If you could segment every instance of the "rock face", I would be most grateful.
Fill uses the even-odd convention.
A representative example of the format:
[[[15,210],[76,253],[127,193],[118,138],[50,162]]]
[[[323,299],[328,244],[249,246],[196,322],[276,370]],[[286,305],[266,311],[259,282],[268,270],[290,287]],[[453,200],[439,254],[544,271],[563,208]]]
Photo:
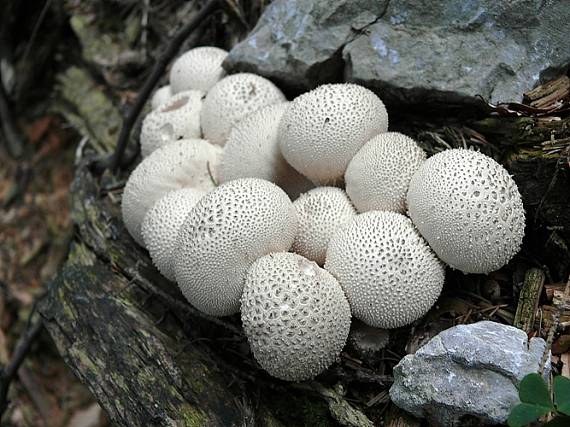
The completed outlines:
[[[448,426],[462,426],[467,418],[478,418],[487,423],[496,424],[505,422],[512,407],[519,402],[517,387],[519,383],[526,374],[538,371],[545,344],[541,338],[532,338],[529,343],[524,332],[516,328],[489,321],[484,321],[469,325],[459,325],[441,332],[413,355],[406,356],[394,369],[394,383],[390,390],[390,396],[395,404],[418,417],[425,417],[437,425]]]
[[[322,83],[343,80],[356,82],[376,90],[387,103],[473,103],[476,95],[481,95],[491,102],[518,101],[522,93],[542,81],[564,72],[570,62],[570,51],[566,41],[570,11],[565,2],[530,0],[499,2],[492,0],[475,0],[464,2],[448,0],[405,0],[389,2],[385,0],[276,0],[268,7],[249,37],[231,51],[225,63],[226,68],[232,72],[249,71],[268,77],[289,91],[303,91]]]

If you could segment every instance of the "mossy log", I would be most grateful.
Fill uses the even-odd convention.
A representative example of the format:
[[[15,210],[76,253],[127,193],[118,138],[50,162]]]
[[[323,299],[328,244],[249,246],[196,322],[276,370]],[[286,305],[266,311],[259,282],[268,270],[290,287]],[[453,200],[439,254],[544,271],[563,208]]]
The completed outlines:
[[[82,382],[86,384],[114,422],[122,426],[160,426],[325,425],[372,426],[371,421],[360,411],[344,400],[343,395],[325,383],[290,384],[272,379],[258,368],[250,354],[237,318],[213,319],[200,314],[187,304],[175,285],[160,276],[153,266],[146,251],[136,245],[122,225],[118,200],[113,189],[106,189],[83,163],[78,169],[72,189],[72,213],[77,232],[68,260],[56,280],[50,284],[48,294],[38,307],[46,327],[60,352]]]

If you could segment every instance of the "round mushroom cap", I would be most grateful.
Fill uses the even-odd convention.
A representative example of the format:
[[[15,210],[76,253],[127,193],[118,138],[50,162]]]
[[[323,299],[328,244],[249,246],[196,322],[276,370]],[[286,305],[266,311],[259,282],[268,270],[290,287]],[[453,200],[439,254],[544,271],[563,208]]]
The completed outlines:
[[[374,362],[381,357],[381,352],[388,344],[390,340],[390,331],[385,329],[377,328],[368,325],[356,319],[352,323],[350,332],[348,338],[347,343],[355,352],[360,359],[366,362]]]
[[[412,138],[396,132],[387,132],[375,136],[362,147],[350,162],[345,174],[346,191],[354,205],[359,212],[374,210],[392,211],[402,213],[406,211],[406,196],[411,178],[426,158],[426,154]]]
[[[168,193],[158,200],[146,214],[142,224],[142,233],[144,242],[154,264],[163,276],[172,281],[175,281],[173,258],[175,250],[175,245],[178,232],[184,220],[191,210],[205,193],[202,191],[191,188],[183,188]]]
[[[209,315],[218,316],[230,315],[238,312],[247,270],[256,259],[269,253],[289,250],[297,230],[297,220],[294,208],[286,193],[274,184],[264,180],[253,178],[243,178],[223,184],[203,197],[186,218],[179,232],[176,245],[177,249],[175,257],[175,278],[182,292],[189,302],[199,310]]]
[[[384,104],[372,91],[355,84],[342,83],[323,85],[294,99],[281,120],[279,131],[279,142],[284,157],[295,169],[317,184],[332,184],[342,179],[349,162],[363,145],[374,136],[382,132],[386,132],[388,127],[388,117]]]
[[[241,304],[241,315],[243,326],[254,356],[258,363],[272,376],[289,381],[300,381],[310,379],[326,370],[339,356],[346,342],[350,327],[351,317],[349,304],[337,280],[330,274],[316,264],[299,255],[291,253],[274,253],[258,259],[248,271]]]
[[[179,140],[168,144],[155,151],[140,163],[131,174],[124,188],[122,199],[122,213],[123,221],[127,229],[136,242],[144,246],[141,228],[144,217],[148,210],[161,198],[167,193],[181,188],[190,187],[206,192],[215,187],[209,171],[216,172],[222,149],[203,140]]]
[[[374,327],[387,329],[400,327],[409,324],[425,315],[438,298],[444,282],[444,267],[414,227],[410,219],[403,215],[393,212],[370,211],[359,215],[333,235],[328,247],[325,268],[336,277],[346,294],[350,304],[353,316]]]
[[[524,236],[525,216],[522,200],[515,182],[506,170],[493,159],[479,152],[463,149],[450,149],[437,154],[429,158],[412,177],[407,197],[408,208],[411,219],[440,259],[455,269],[468,273],[487,273],[498,269],[507,264],[519,250]]]
[[[151,102],[151,106],[152,110],[155,110],[164,103],[168,101],[173,95],[171,89],[170,85],[166,85],[156,90],[152,97]]]
[[[253,177],[264,179],[273,182],[285,190],[292,199],[298,198],[299,194],[313,188],[312,183],[290,166],[282,156],[277,139],[277,129],[282,116],[288,106],[288,102],[284,102],[263,107],[247,116],[233,127],[224,148],[219,169],[219,178],[221,183],[240,178]]]
[[[225,72],[221,65],[228,53],[224,50],[216,47],[197,47],[186,52],[182,55],[174,62],[170,72],[170,83],[173,94],[188,90],[198,90],[207,92],[220,80],[224,77]]]
[[[200,113],[202,106],[203,92],[193,90],[180,93],[172,97],[157,109],[152,111],[144,118],[141,131],[140,140],[142,157],[146,157],[158,148],[175,140],[184,139],[201,138],[200,117]]]
[[[224,78],[217,83],[207,94],[201,113],[202,130],[206,139],[218,145],[224,145],[233,126],[250,113],[254,112],[265,106],[283,102],[287,99],[280,90],[270,81],[262,77],[248,73],[238,73]]]
[[[293,251],[321,265],[325,263],[326,252],[331,237],[340,227],[354,218],[356,211],[345,192],[341,189],[334,187],[318,187],[303,194],[293,203],[299,222],[299,228],[292,247]]]

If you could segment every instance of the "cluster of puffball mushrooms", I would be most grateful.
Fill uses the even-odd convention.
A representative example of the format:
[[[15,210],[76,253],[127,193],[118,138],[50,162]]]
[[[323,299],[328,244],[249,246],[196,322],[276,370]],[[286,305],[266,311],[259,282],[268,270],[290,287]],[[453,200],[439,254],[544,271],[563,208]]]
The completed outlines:
[[[324,371],[337,359],[347,340],[352,316],[375,328],[395,328],[410,324],[425,315],[440,295],[445,277],[444,264],[466,273],[487,273],[501,268],[519,251],[524,232],[525,216],[518,188],[506,170],[492,158],[470,149],[448,149],[429,158],[411,137],[388,131],[388,114],[379,96],[356,84],[324,84],[288,102],[278,87],[261,76],[245,73],[226,76],[221,65],[228,52],[214,47],[199,47],[186,52],[172,65],[169,85],[159,89],[152,98],[152,110],[144,119],[140,138],[143,160],[130,175],[122,197],[123,222],[134,239],[147,248],[154,263],[165,277],[175,282],[191,305],[210,316],[226,316],[241,312],[242,325],[256,360],[271,375],[291,382],[309,379]]]

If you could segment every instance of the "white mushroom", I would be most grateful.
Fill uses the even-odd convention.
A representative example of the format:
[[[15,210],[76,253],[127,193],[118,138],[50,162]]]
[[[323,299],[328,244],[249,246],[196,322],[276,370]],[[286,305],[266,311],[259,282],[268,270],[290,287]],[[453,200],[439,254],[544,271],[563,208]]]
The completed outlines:
[[[271,375],[284,380],[299,381],[310,379],[323,372],[337,359],[345,344],[350,328],[351,317],[349,304],[340,286],[335,278],[316,264],[301,256],[291,253],[274,253],[258,259],[248,271],[241,304],[243,327],[256,360]]]
[[[153,262],[163,276],[172,281],[175,281],[173,259],[177,234],[184,220],[191,210],[205,193],[202,191],[191,188],[182,188],[182,189],[170,192],[157,201],[149,211],[145,215],[142,225],[142,233],[145,245],[148,250]]]
[[[282,92],[270,81],[262,77],[248,73],[239,73],[224,78],[213,87],[207,95],[202,108],[201,117],[202,130],[206,139],[218,145],[224,145],[233,126],[243,118],[249,114],[256,111],[265,106],[280,103],[286,100]]]
[[[332,184],[342,179],[349,162],[363,145],[374,136],[388,129],[388,116],[383,103],[373,92],[361,86],[343,83],[323,85],[294,99],[281,120],[279,132],[279,141],[284,158],[296,169],[317,184]]]
[[[370,211],[359,215],[333,235],[328,247],[325,268],[336,277],[346,294],[350,304],[353,316],[371,326],[388,329],[404,326],[422,317],[436,301],[441,291],[444,280],[444,268],[422,237],[418,233],[409,218],[394,212]]]
[[[166,85],[156,90],[152,97],[151,102],[151,106],[152,110],[155,110],[164,103],[166,102],[173,96],[170,85]]]
[[[122,199],[122,215],[124,224],[131,235],[139,245],[144,245],[141,230],[142,222],[147,211],[161,198],[167,193],[181,188],[190,187],[206,192],[215,187],[209,172],[216,173],[222,149],[203,140],[179,140],[166,145],[154,152],[140,163],[131,174],[124,188]]]
[[[199,90],[207,93],[215,84],[225,76],[225,72],[222,67],[222,63],[228,54],[225,50],[215,47],[198,47],[190,50],[183,54],[174,62],[170,72],[170,83],[173,94],[189,90]]]
[[[421,149],[413,139],[396,132],[387,132],[375,136],[362,147],[350,162],[345,174],[346,191],[357,210],[361,212],[372,210],[385,210],[404,213],[406,209],[406,196],[411,178],[426,158],[425,152]]]
[[[524,236],[525,216],[522,201],[515,182],[506,170],[493,159],[479,152],[461,149],[453,149],[441,152],[428,159],[413,176],[407,197],[408,207],[411,219],[438,256],[451,267],[467,273],[487,273],[498,269],[507,264],[519,250]]]
[[[294,203],[299,223],[299,228],[292,247],[293,251],[321,265],[325,263],[326,250],[332,235],[343,225],[355,217],[356,212],[345,192],[341,189],[334,187],[318,187],[300,196]]]
[[[146,157],[159,147],[176,140],[197,138],[201,138],[200,117],[200,113],[202,106],[203,92],[192,90],[175,95],[157,109],[147,114],[143,121],[140,138],[142,156]]]
[[[253,177],[264,179],[275,183],[285,190],[292,199],[298,198],[299,194],[312,188],[312,184],[288,164],[283,157],[278,144],[277,133],[279,123],[288,103],[284,102],[277,104],[266,106],[250,114],[234,126],[231,131],[223,152],[219,170],[219,179],[221,183],[240,178]]]
[[[274,184],[264,180],[253,178],[243,178],[223,184],[202,198],[184,221],[177,238],[177,250],[175,258],[175,278],[182,292],[189,302],[204,313],[215,316],[222,316],[237,313],[247,270],[256,259],[271,252],[286,251],[290,248],[297,230],[297,220],[294,208],[286,193]]]

